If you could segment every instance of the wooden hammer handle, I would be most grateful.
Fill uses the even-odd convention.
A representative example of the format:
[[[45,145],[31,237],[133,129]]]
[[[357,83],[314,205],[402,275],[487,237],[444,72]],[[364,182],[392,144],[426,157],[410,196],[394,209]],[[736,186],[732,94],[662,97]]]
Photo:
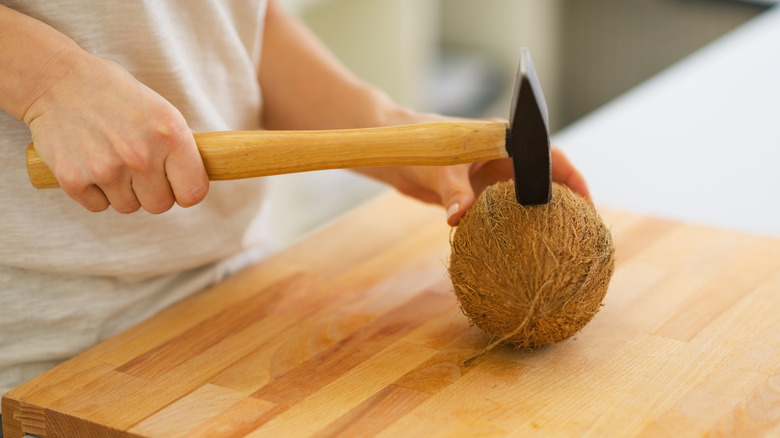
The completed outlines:
[[[505,144],[507,125],[501,122],[439,122],[378,128],[320,131],[236,131],[196,133],[194,137],[210,180],[229,180],[326,169],[407,165],[452,165],[508,157]],[[31,144],[28,148],[26,157],[28,173],[33,186],[40,189],[59,187],[58,181]]]

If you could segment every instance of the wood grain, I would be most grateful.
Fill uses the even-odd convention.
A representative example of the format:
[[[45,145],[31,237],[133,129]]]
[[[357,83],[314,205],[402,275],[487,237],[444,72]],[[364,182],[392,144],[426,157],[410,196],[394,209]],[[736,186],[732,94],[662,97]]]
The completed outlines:
[[[715,436],[780,437],[780,239],[646,217],[624,211],[602,210],[603,217],[611,227],[618,247],[616,271],[601,312],[580,333],[560,344],[533,350],[494,349],[465,367],[464,362],[479,353],[489,341],[460,312],[446,273],[450,231],[439,208],[423,205],[391,193],[370,202],[281,253],[99,345],[5,395],[2,405],[6,437],[21,438],[25,432],[43,437],[350,437],[597,436],[682,437]]]

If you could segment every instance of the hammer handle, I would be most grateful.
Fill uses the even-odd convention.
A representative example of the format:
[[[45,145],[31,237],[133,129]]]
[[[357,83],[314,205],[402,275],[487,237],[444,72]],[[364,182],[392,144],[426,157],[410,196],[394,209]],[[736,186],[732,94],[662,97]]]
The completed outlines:
[[[235,131],[196,133],[194,137],[210,180],[229,180],[327,169],[409,165],[452,165],[508,157],[506,142],[507,124],[502,122],[465,121],[461,122],[439,122],[377,128],[311,131]],[[26,156],[28,173],[33,186],[40,189],[59,187],[57,179],[30,144]]]

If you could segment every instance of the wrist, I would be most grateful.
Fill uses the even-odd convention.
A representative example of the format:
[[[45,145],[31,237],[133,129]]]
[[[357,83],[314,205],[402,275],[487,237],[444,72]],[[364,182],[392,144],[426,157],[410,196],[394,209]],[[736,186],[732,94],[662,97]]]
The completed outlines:
[[[70,38],[44,23],[6,7],[0,5],[0,30],[3,36],[0,40],[0,101],[0,107],[16,118],[29,124],[28,113],[33,104],[48,92],[58,80],[72,73],[73,68],[80,63],[86,53]]]
[[[18,118],[29,126],[38,117],[54,107],[72,99],[82,85],[76,78],[83,77],[95,69],[94,60],[100,60],[74,44],[63,46],[35,68],[34,75],[27,85],[28,93],[24,102],[20,107],[21,113]]]

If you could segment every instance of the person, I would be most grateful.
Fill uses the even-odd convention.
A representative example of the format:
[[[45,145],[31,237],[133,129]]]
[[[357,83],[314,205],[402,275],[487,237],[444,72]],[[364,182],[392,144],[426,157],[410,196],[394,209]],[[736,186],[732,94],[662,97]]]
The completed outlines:
[[[416,112],[393,102],[385,93],[353,76],[278,0],[191,0],[86,1],[0,0],[0,151],[4,158],[0,163],[0,237],[0,395],[74,355],[210,285],[269,252],[264,178],[209,183],[191,132],[234,130],[310,130],[385,126],[441,120],[444,116]],[[486,185],[512,177],[511,162],[505,159],[453,166],[365,168],[356,171],[382,181],[419,200],[442,205],[449,224],[455,226]],[[31,141],[57,178],[62,190],[34,190],[26,175],[24,150]],[[584,178],[557,148],[553,152],[553,178],[589,197]]]

